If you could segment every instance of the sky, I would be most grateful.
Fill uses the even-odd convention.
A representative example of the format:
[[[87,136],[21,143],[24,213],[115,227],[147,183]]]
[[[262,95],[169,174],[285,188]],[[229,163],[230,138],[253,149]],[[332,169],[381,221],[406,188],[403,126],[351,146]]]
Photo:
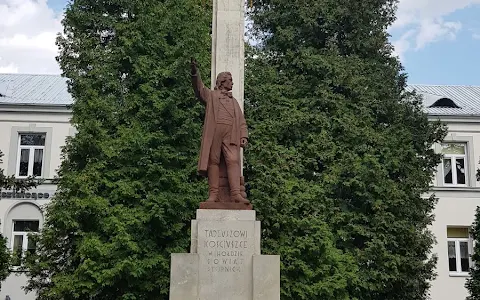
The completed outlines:
[[[397,20],[388,30],[391,35],[390,41],[395,47],[395,55],[399,56],[409,77],[408,83],[421,84],[480,85],[480,77],[477,72],[480,68],[480,60],[477,53],[480,53],[480,7],[480,0],[399,0]],[[53,74],[59,74],[60,70],[56,61],[57,49],[55,42],[56,34],[62,30],[61,19],[67,0],[0,0],[0,73]]]

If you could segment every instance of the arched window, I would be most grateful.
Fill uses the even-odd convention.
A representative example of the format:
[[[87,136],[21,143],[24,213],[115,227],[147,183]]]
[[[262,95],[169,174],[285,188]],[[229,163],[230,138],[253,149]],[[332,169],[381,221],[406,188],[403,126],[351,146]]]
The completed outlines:
[[[436,108],[434,107],[441,108],[461,108],[461,107],[457,105],[454,101],[448,98],[441,98],[433,103],[430,107],[429,105],[430,108]]]
[[[35,245],[28,236],[33,233],[38,232],[43,224],[43,214],[39,207],[33,203],[27,202],[22,202],[12,207],[7,213],[5,221],[4,233],[9,239],[9,245],[13,255],[13,260],[12,262],[13,266],[17,266],[21,265],[26,251],[35,251]]]

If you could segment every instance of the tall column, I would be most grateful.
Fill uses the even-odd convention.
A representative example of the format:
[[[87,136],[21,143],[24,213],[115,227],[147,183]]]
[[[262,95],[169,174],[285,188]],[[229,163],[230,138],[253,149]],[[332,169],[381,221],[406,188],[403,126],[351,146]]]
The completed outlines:
[[[232,73],[234,83],[232,93],[239,103],[243,111],[244,93],[244,30],[245,26],[244,15],[244,0],[213,0],[212,46],[212,71],[211,75],[212,81],[212,89],[215,84],[217,74],[224,71],[228,71]]]
[[[244,32],[245,28],[244,13],[244,0],[213,0],[212,40],[212,56],[211,79],[212,89],[215,85],[216,77],[220,72],[228,71],[232,73],[233,84],[232,95],[238,102],[243,112],[244,108]],[[243,150],[242,148],[240,153],[241,167],[241,171],[243,176]]]

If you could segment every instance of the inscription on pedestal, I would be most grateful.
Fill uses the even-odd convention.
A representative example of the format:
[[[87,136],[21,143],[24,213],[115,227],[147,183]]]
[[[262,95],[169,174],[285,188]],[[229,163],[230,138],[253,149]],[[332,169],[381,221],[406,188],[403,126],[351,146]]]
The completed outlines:
[[[248,221],[236,221],[218,222],[202,221],[198,223],[198,253],[200,257],[200,262],[199,266],[200,270],[200,300],[250,300],[252,293],[252,257],[254,253],[254,222]]]
[[[248,231],[244,230],[225,230],[205,229],[205,235],[204,248],[212,250],[208,251],[207,262],[207,271],[212,272],[242,272],[245,260],[244,257],[244,250],[248,248]]]

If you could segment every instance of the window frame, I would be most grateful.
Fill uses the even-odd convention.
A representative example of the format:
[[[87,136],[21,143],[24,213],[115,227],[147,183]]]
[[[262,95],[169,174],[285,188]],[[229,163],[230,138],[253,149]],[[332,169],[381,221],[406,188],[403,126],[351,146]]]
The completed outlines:
[[[54,149],[57,147],[52,147],[52,144],[54,129],[53,127],[45,126],[37,127],[37,123],[31,123],[26,126],[12,126],[10,132],[10,144],[8,154],[5,156],[8,162],[7,170],[6,171],[8,175],[16,176],[17,170],[17,161],[18,147],[19,143],[18,140],[21,134],[35,133],[39,133],[46,134],[44,157],[43,165],[42,170],[42,179],[51,179],[51,177],[53,170],[51,170],[52,156],[58,149]]]
[[[42,161],[41,172],[39,176],[35,176],[38,178],[44,178],[44,170],[46,146],[46,142],[47,132],[19,132],[18,135],[17,156],[17,160],[15,170],[15,178],[26,178],[33,175],[34,162],[35,156],[35,150],[42,150]],[[21,145],[21,135],[44,135],[45,144],[43,146],[37,145]],[[28,149],[29,151],[28,166],[27,175],[20,175],[20,171],[21,153],[22,149]]]
[[[23,237],[22,244],[22,250],[20,264],[14,265],[12,260],[12,266],[14,270],[15,269],[21,267],[23,263],[23,259],[25,258],[25,253],[29,250],[28,247],[29,235],[38,234],[40,230],[41,223],[39,219],[13,219],[12,222],[11,236],[10,243],[10,249],[12,252],[12,259],[15,254],[14,255],[14,250],[15,236],[21,236]],[[15,222],[17,222],[18,221],[34,221],[38,222],[38,227],[39,227],[38,231],[15,231]]]
[[[442,154],[443,156],[441,164],[442,173],[442,177],[441,181],[444,187],[468,187],[470,178],[468,173],[469,171],[469,165],[468,144],[469,143],[465,142],[443,141],[440,146],[442,150]],[[443,154],[443,145],[447,144],[452,144],[463,145],[465,154]],[[457,158],[464,158],[464,165],[465,183],[461,184],[457,183],[457,178],[458,180],[457,173],[458,171],[456,166],[456,162]],[[452,177],[452,183],[445,183],[445,169],[444,160],[449,158],[451,163]]]
[[[451,276],[469,276],[469,271],[473,264],[472,259],[472,241],[471,237],[467,237],[469,238],[447,238],[447,254],[448,264],[447,264],[450,277]],[[467,244],[469,267],[467,271],[462,271],[461,264],[460,242],[466,242]],[[448,242],[454,242],[455,244],[456,267],[457,271],[451,271],[450,268],[449,264],[448,247]]]

